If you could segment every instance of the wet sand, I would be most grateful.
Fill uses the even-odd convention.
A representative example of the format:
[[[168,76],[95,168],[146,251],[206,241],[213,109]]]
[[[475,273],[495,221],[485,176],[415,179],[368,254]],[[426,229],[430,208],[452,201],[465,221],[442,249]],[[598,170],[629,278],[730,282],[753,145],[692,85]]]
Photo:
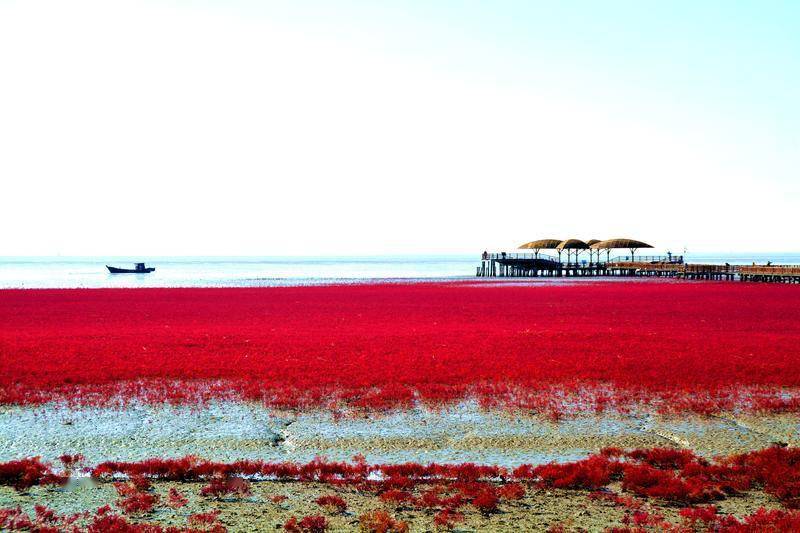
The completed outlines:
[[[92,465],[107,460],[135,461],[152,457],[178,457],[191,454],[222,462],[245,458],[305,462],[322,455],[332,460],[348,460],[359,452],[371,463],[398,462],[472,462],[510,466],[580,459],[607,447],[685,447],[707,457],[757,450],[777,443],[800,446],[800,418],[794,414],[740,414],[664,416],[646,412],[628,415],[612,414],[570,418],[556,422],[535,414],[483,411],[470,402],[439,411],[422,408],[394,412],[382,416],[334,418],[327,412],[276,413],[252,403],[218,402],[203,406],[159,406],[132,404],[125,408],[71,407],[56,405],[0,408],[0,462],[36,455],[53,462],[63,453],[82,453]]]

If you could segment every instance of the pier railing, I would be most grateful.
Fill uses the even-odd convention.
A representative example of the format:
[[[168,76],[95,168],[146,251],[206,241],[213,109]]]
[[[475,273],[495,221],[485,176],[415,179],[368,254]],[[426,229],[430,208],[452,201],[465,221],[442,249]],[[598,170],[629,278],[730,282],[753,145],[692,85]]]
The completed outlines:
[[[548,255],[540,253],[537,255],[533,253],[513,252],[509,253],[491,253],[481,259],[486,260],[504,260],[508,259],[521,260],[531,260],[538,259],[558,262],[558,258]]]
[[[683,263],[684,257],[675,255],[669,256],[642,256],[638,255],[634,256],[627,255],[629,256],[618,256],[609,260],[609,263],[628,262],[657,263]]]
[[[763,276],[800,276],[800,265],[754,265],[744,266],[738,266],[738,272],[741,274]]]
[[[723,264],[688,264],[684,266],[684,271],[688,273],[736,273],[739,267],[737,265]]]
[[[638,256],[617,256],[607,261],[600,259],[595,261],[596,256],[593,251],[591,258],[587,255],[585,260],[579,254],[577,262],[573,261],[560,261],[557,256],[541,253],[537,254],[529,252],[502,252],[498,253],[489,253],[482,257],[483,260],[530,260],[537,259],[558,262],[562,262],[564,266],[575,266],[600,265],[607,263],[631,262],[656,263],[683,263],[683,256]]]
[[[657,270],[667,272],[677,272],[684,271],[685,265],[681,263],[667,262],[638,261],[617,261],[613,260],[606,265],[608,269],[646,270]]]
[[[735,265],[723,264],[690,264],[671,262],[637,261],[613,261],[607,264],[609,269],[633,269],[672,272],[699,273],[736,273],[739,267]]]
[[[768,265],[696,264],[685,264],[683,256],[617,256],[607,262],[601,260],[596,263],[591,255],[588,259],[569,257],[564,261],[551,255],[526,252],[502,252],[483,255],[481,263],[476,270],[476,275],[480,277],[527,277],[550,276],[558,277],[595,276],[631,276],[670,277],[689,280],[709,280],[730,281],[738,279],[742,281],[800,283],[800,265]]]

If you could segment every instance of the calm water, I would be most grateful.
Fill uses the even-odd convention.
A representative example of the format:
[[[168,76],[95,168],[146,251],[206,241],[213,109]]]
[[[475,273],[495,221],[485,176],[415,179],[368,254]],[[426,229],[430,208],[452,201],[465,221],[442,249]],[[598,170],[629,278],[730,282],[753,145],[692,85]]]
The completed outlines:
[[[474,279],[475,269],[479,262],[479,254],[472,255],[381,257],[190,257],[101,258],[97,257],[0,257],[0,288],[157,287],[248,286],[267,286],[317,284],[336,282],[356,282],[374,280],[405,280]],[[775,253],[769,254],[690,255],[686,258],[689,262],[745,264],[772,262],[776,264],[800,264],[800,253]],[[144,261],[157,268],[153,274],[110,275],[104,265],[130,267],[134,261]]]

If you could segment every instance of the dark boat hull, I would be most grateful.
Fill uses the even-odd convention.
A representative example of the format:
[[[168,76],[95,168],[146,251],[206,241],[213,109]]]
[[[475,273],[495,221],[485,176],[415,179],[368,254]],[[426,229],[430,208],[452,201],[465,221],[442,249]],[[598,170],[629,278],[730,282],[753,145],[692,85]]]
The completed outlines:
[[[156,270],[154,267],[148,267],[142,270],[132,269],[119,268],[106,265],[107,268],[111,274],[115,274],[132,273],[137,274],[150,273]]]

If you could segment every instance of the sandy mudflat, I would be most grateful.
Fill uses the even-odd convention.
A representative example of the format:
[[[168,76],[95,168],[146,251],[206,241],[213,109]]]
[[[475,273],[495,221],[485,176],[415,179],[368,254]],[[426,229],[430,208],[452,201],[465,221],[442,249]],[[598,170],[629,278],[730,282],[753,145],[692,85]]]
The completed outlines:
[[[222,462],[245,458],[305,462],[321,455],[334,460],[347,460],[359,452],[370,462],[473,462],[511,466],[580,459],[608,445],[627,448],[664,446],[687,448],[709,457],[764,448],[778,442],[793,445],[800,444],[798,415],[730,415],[665,417],[652,414],[585,416],[554,422],[542,416],[481,410],[472,402],[439,411],[421,408],[379,416],[334,418],[326,412],[293,414],[272,412],[254,403],[218,402],[200,407],[132,404],[125,408],[73,407],[50,405],[34,407],[3,407],[0,411],[0,461],[36,456],[54,462],[62,453],[82,453],[91,465],[106,460],[139,460],[152,457],[177,457],[191,454]]]
[[[688,448],[709,457],[761,449],[777,442],[800,446],[799,416],[786,414],[760,415],[734,413],[711,416],[686,415],[671,418],[648,413],[574,417],[557,422],[532,414],[484,411],[470,402],[439,411],[421,408],[378,416],[334,418],[327,412],[276,413],[254,404],[221,401],[197,407],[131,404],[124,408],[68,407],[54,404],[35,407],[3,407],[0,411],[0,461],[36,456],[55,463],[62,453],[82,453],[90,465],[107,460],[139,460],[152,457],[177,457],[191,454],[222,462],[245,458],[305,462],[319,456],[346,461],[359,452],[370,462],[472,462],[510,466],[582,459],[606,446]],[[153,512],[136,519],[168,525],[185,525],[188,514],[219,509],[221,522],[231,531],[276,531],[290,518],[325,513],[333,532],[358,530],[358,515],[374,509],[384,509],[409,524],[412,531],[432,531],[434,512],[386,505],[375,496],[350,488],[311,483],[262,481],[253,483],[251,497],[221,501],[200,497],[201,483],[154,483],[154,489],[163,501]],[[585,491],[544,491],[532,488],[522,500],[501,502],[499,512],[485,517],[469,505],[462,508],[466,518],[456,529],[463,531],[538,531],[559,523],[573,530],[599,531],[620,523],[626,509],[604,501],[590,500]],[[33,487],[27,495],[0,486],[0,507],[18,506],[31,513],[35,504],[44,504],[63,514],[95,509],[119,499],[111,482],[96,484],[84,476],[64,488]],[[778,502],[762,492],[755,491],[716,503],[721,512],[742,516],[762,507],[779,508]],[[346,514],[330,514],[312,501],[324,494],[339,494],[349,505]],[[190,502],[187,507],[175,510],[163,505],[170,487],[176,487]],[[680,507],[650,501],[647,508],[676,523]],[[278,505],[269,498],[282,494],[289,498]]]
[[[162,505],[137,520],[168,525],[183,526],[191,513],[221,510],[220,521],[229,531],[277,531],[293,516],[300,518],[307,515],[322,514],[329,520],[330,531],[358,531],[358,516],[367,511],[383,508],[394,517],[408,523],[411,531],[433,531],[434,511],[404,508],[385,504],[374,496],[359,492],[351,488],[312,483],[266,481],[252,484],[252,495],[246,498],[217,501],[198,496],[203,483],[156,483],[153,490],[164,500],[170,488],[175,487],[190,500],[188,506],[175,510]],[[619,525],[625,513],[624,508],[588,498],[586,491],[532,490],[521,500],[500,502],[499,512],[485,516],[469,505],[463,507],[464,521],[457,525],[457,531],[542,531],[553,525],[562,524],[570,530],[602,531],[610,526]],[[34,503],[43,504],[62,513],[75,512],[85,509],[93,510],[105,504],[113,504],[118,497],[111,483],[94,485],[87,479],[80,484],[63,489],[33,488],[29,494],[19,494],[7,487],[0,487],[0,507],[14,507],[18,505],[32,513]],[[716,503],[721,513],[739,516],[752,513],[760,507],[779,508],[778,503],[767,495],[756,491]],[[336,494],[344,498],[349,506],[345,514],[329,513],[313,502],[318,496]],[[666,520],[678,523],[680,506],[669,506],[651,500],[646,509],[662,514]],[[269,499],[277,494],[289,498],[278,505]]]

